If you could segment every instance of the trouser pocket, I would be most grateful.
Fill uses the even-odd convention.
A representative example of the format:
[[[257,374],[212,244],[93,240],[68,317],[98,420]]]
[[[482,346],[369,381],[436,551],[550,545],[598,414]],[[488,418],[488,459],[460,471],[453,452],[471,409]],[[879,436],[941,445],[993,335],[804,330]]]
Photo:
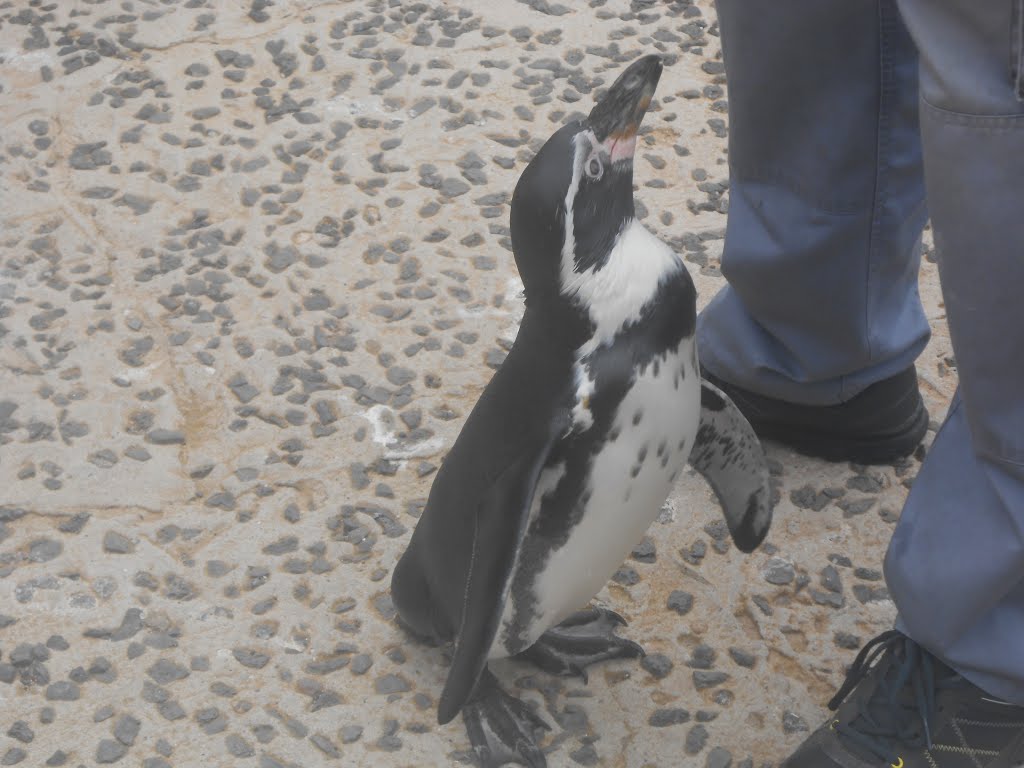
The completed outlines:
[[[1013,0],[1013,12],[1011,28],[1011,72],[1014,82],[1017,99],[1024,101],[1024,0]]]

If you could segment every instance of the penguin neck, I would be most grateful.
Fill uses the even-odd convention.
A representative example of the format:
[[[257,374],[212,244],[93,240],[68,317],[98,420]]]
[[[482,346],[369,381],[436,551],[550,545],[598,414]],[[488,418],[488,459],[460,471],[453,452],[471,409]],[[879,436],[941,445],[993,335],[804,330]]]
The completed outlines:
[[[616,237],[603,263],[588,270],[574,270],[568,278],[563,278],[561,289],[564,298],[573,304],[589,321],[592,333],[583,351],[588,352],[600,345],[611,341],[621,329],[639,320],[644,309],[658,296],[661,286],[668,280],[676,279],[685,270],[680,259],[670,247],[651,233],[637,219],[630,219]],[[685,280],[692,285],[687,274]]]
[[[591,336],[594,330],[594,325],[585,309],[556,291],[526,291],[525,310],[520,329],[521,334],[525,331],[542,334],[550,343],[560,348],[575,350]]]

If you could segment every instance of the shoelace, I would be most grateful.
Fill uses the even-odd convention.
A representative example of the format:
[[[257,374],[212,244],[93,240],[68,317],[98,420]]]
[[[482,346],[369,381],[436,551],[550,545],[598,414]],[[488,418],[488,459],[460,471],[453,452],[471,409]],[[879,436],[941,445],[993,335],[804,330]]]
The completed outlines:
[[[843,684],[828,705],[834,711],[878,663],[878,685],[869,698],[860,704],[853,717],[844,723],[835,722],[835,730],[843,738],[893,765],[903,765],[896,748],[932,747],[932,727],[935,717],[937,691],[956,685],[959,678],[936,679],[936,661],[933,656],[897,630],[889,630],[870,641],[863,647],[851,666]],[[905,694],[909,684],[913,698]]]

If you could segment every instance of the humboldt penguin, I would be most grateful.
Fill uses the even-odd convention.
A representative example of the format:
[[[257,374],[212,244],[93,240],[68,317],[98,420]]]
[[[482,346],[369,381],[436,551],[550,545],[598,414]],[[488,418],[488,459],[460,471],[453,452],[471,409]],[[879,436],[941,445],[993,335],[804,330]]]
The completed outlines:
[[[438,719],[443,725],[461,712],[473,746],[485,768],[512,762],[538,768],[547,764],[533,736],[546,725],[530,708],[504,691],[487,667],[488,660],[515,656],[529,659],[552,673],[585,675],[586,666],[601,660],[642,656],[641,646],[614,633],[625,621],[611,610],[586,606],[643,537],[688,461],[706,477],[719,498],[733,541],[744,553],[753,550],[765,537],[772,515],[765,456],[749,424],[724,394],[700,378],[695,340],[696,292],[682,258],[636,220],[633,191],[633,162],[638,130],[662,71],[661,58],[651,55],[632,63],[585,118],[563,126],[546,142],[521,175],[511,202],[511,237],[515,261],[525,288],[525,313],[513,348],[478,400],[435,478],[424,511],[392,577],[392,595],[401,623],[416,636],[453,647],[452,662],[439,703]]]

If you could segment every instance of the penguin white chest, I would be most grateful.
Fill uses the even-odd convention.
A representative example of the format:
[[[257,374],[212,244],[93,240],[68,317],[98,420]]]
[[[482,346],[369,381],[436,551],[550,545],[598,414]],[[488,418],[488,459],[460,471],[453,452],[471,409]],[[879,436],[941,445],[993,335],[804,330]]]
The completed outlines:
[[[582,607],[606,584],[656,517],[682,467],[686,464],[700,421],[700,379],[695,367],[694,338],[685,338],[677,349],[650,363],[637,376],[617,408],[607,438],[591,460],[578,522],[562,546],[552,551],[544,569],[537,575],[534,587],[537,616],[532,634],[539,634]]]

